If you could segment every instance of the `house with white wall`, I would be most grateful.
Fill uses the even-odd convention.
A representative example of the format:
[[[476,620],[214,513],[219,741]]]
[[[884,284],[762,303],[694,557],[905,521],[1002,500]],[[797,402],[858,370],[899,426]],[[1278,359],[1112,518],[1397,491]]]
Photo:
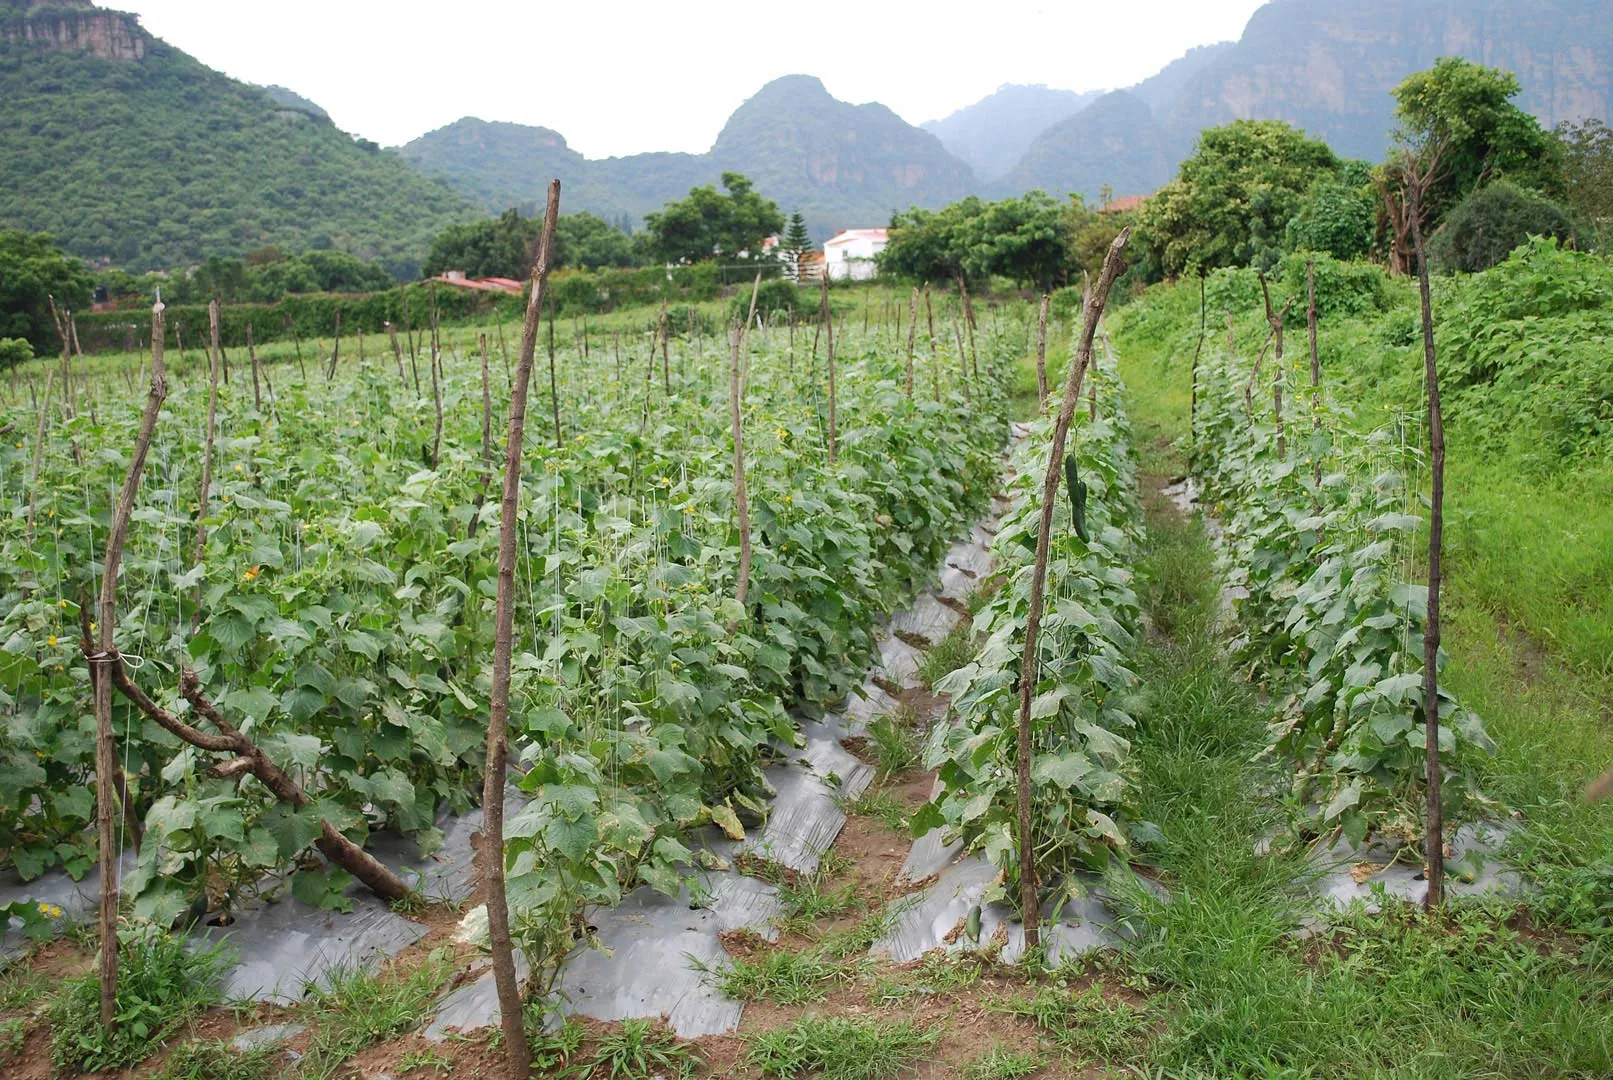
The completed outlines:
[[[875,256],[888,245],[890,231],[886,228],[845,229],[825,243],[824,254],[826,271],[832,280],[870,280],[876,275]]]

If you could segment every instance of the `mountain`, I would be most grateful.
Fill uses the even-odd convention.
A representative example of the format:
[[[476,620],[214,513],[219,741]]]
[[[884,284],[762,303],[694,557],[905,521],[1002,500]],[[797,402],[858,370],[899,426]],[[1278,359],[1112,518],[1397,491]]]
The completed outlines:
[[[815,237],[824,238],[840,228],[885,224],[893,211],[913,205],[936,207],[968,194],[977,184],[968,166],[950,154],[936,136],[912,127],[882,104],[853,105],[834,99],[816,77],[795,75],[770,82],[733,112],[708,154],[651,153],[589,160],[568,147],[563,137],[550,129],[466,118],[410,142],[396,151],[401,157],[443,181],[487,211],[536,206],[548,177],[561,178],[567,211],[588,210],[614,221],[625,217],[634,221],[701,184],[718,184],[723,171],[741,171],[786,212],[802,210]]]
[[[982,181],[996,181],[1012,170],[1038,135],[1103,96],[1101,91],[1082,93],[1043,86],[1010,84],[999,87],[993,94],[942,119],[925,122],[921,127],[939,138],[948,151],[968,164]]]
[[[295,105],[267,90],[230,79],[142,30],[135,16],[106,10],[81,0],[36,6],[17,0],[0,0],[0,208],[0,227],[51,232],[74,254],[135,269],[170,268],[274,245],[291,252],[328,246],[379,260],[396,274],[412,274],[436,232],[448,223],[477,216],[470,202],[397,158],[336,129],[311,102]]]
[[[1438,0],[1273,0],[1254,14],[1239,41],[1195,50],[1132,90],[1133,103],[1110,103],[1110,114],[1094,113],[1102,101],[1040,134],[1000,187],[1038,186],[1054,192],[1076,191],[1093,200],[1104,183],[1120,194],[1146,193],[1169,181],[1203,129],[1241,118],[1284,120],[1325,140],[1341,155],[1379,161],[1387,150],[1394,123],[1392,90],[1409,74],[1431,67],[1439,57],[1456,56],[1516,72],[1523,89],[1517,101],[1549,127],[1562,121],[1613,116],[1613,23],[1604,0]],[[1130,125],[1125,138],[1118,137],[1121,123]]]
[[[1096,204],[1105,185],[1118,195],[1152,192],[1174,171],[1180,151],[1157,121],[1146,101],[1135,93],[1116,90],[1038,136],[1018,164],[998,185],[1004,192],[1016,193],[1038,188],[1060,198],[1070,194],[1079,194],[1090,204]]]
[[[283,109],[304,113],[317,120],[331,122],[328,113],[314,102],[285,87],[274,85],[268,85],[259,87],[270,99]]]

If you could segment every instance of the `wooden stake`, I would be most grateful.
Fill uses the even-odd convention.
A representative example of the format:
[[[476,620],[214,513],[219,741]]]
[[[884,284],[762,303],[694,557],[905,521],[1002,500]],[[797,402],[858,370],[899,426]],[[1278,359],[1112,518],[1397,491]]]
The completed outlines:
[[[1425,852],[1427,887],[1424,907],[1432,912],[1443,904],[1444,860],[1442,777],[1440,761],[1437,663],[1441,632],[1441,586],[1445,447],[1428,263],[1420,225],[1424,192],[1437,173],[1440,154],[1437,146],[1427,153],[1426,172],[1407,162],[1406,183],[1418,277],[1427,387],[1431,476],[1427,613],[1424,632],[1423,701],[1424,705],[1427,806]]]
[[[1095,289],[1090,290],[1079,349],[1067,375],[1063,398],[1055,423],[1052,446],[1043,485],[1030,599],[1019,689],[1020,703],[1017,732],[1017,808],[1021,912],[1024,920],[1026,948],[1039,946],[1040,934],[1031,804],[1031,776],[1032,754],[1031,709],[1038,678],[1038,641],[1051,539],[1052,521],[1064,465],[1065,444],[1087,367],[1091,364],[1095,331],[1111,288],[1121,269],[1122,253],[1131,233],[1129,227],[1122,229],[1107,254]]]
[[[55,372],[47,368],[47,378],[36,421],[36,430],[29,476],[29,498],[25,546],[31,547],[34,535],[39,484],[39,476],[45,441],[51,394]]]
[[[443,424],[443,414],[441,390],[438,373],[440,338],[437,307],[433,288],[433,300],[430,318],[431,342],[431,354],[430,358],[431,380],[435,416],[433,441],[429,465],[431,469],[436,470],[440,461],[441,440]]]
[[[341,311],[338,307],[334,313],[334,334],[333,351],[326,374],[326,382],[333,381],[339,360],[341,336]]]
[[[1046,360],[1047,326],[1050,304],[1050,294],[1043,293],[1039,305],[1036,360],[1036,372],[1037,376],[1039,411],[1045,412],[1048,392]]]
[[[407,286],[400,286],[401,300],[401,315],[403,322],[404,334],[408,346],[410,367],[417,400],[422,396],[421,382],[419,377],[415,341],[410,324]]]
[[[154,430],[167,390],[162,351],[164,306],[159,295],[153,307],[153,363],[149,394],[108,537],[99,595],[99,650],[88,657],[93,688],[96,723],[97,820],[100,885],[100,1015],[102,1027],[110,1031],[115,1023],[119,949],[117,930],[119,887],[114,812],[117,765],[111,719],[111,697],[110,658],[115,654],[116,602],[118,577],[126,534]],[[91,643],[83,642],[87,653]]]
[[[914,386],[914,360],[916,329],[916,316],[918,297],[918,289],[915,285],[910,294],[910,302],[907,343],[905,362],[905,394],[908,400],[912,401]],[[898,335],[900,332],[900,308],[897,312],[898,324]]]
[[[1319,434],[1321,430],[1320,372],[1318,340],[1318,313],[1315,290],[1315,263],[1313,258],[1307,262],[1307,320],[1312,399],[1313,434]],[[1320,456],[1313,451],[1313,478],[1319,494],[1322,475],[1322,464]]]
[[[193,562],[199,564],[204,560],[207,531],[206,524],[213,467],[213,450],[216,427],[216,412],[218,391],[219,303],[215,297],[209,304],[209,322],[210,344],[208,351],[209,371],[209,399],[204,432],[204,448],[202,472],[198,502],[196,541]],[[191,629],[193,634],[198,630],[201,617],[202,584],[197,582]]]
[[[927,282],[924,289],[924,299],[930,348],[932,356],[932,365],[934,376],[934,394],[936,402],[941,402],[941,368],[937,340],[935,335],[933,313],[929,284]]]
[[[254,348],[252,325],[250,319],[246,323],[245,333],[254,390],[254,407],[255,411],[261,412],[262,405],[261,401],[259,367]]]
[[[508,719],[512,660],[517,526],[526,405],[558,213],[560,182],[554,179],[549,185],[545,218],[531,275],[531,290],[524,320],[519,362],[511,395],[501,510],[495,641],[483,797],[483,871],[494,972],[500,1006],[502,1029],[511,1080],[527,1080],[531,1070],[531,1055],[523,1024],[523,1003],[515,970],[506,892],[503,841],[503,799],[508,748]]]
[[[832,467],[837,461],[838,428],[837,421],[837,399],[836,368],[834,350],[834,328],[829,296],[828,276],[824,275],[821,281],[820,306],[825,328],[828,381],[828,440],[829,462]]]
[[[736,595],[737,602],[742,610],[746,610],[752,554],[743,444],[741,354],[746,345],[750,320],[754,315],[761,277],[758,272],[753,289],[749,312],[744,322],[732,331],[729,388],[731,423],[734,452],[734,476],[738,530],[740,538],[740,557]]]
[[[385,321],[384,327],[389,337],[392,350],[394,354],[397,370],[400,380],[400,385],[406,389],[408,384],[407,376],[403,368],[401,348],[398,341],[396,327],[389,321]]]
[[[1277,454],[1280,461],[1286,459],[1286,443],[1283,414],[1284,346],[1284,318],[1297,298],[1291,296],[1278,313],[1273,311],[1265,275],[1261,273],[1259,277],[1262,290],[1266,317],[1271,326],[1275,346],[1274,355],[1273,396]]]
[[[552,292],[547,297],[549,311],[548,326],[548,356],[556,449],[563,449],[563,436],[558,398],[557,371],[554,331],[555,313],[555,302]]]

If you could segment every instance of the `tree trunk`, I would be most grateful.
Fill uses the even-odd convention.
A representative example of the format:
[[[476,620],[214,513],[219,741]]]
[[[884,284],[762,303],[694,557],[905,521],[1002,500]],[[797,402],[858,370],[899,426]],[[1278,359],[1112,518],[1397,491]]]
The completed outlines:
[[[1019,689],[1020,702],[1017,731],[1017,810],[1021,909],[1024,920],[1026,948],[1035,948],[1040,942],[1034,842],[1032,832],[1031,789],[1032,744],[1031,709],[1038,678],[1038,640],[1051,540],[1052,524],[1068,434],[1079,398],[1085,373],[1092,360],[1094,334],[1112,286],[1121,271],[1122,255],[1131,229],[1123,228],[1106,256],[1096,288],[1089,291],[1080,346],[1068,372],[1061,406],[1056,418],[1049,461],[1042,487],[1038,533]]]
[[[495,640],[483,799],[483,867],[493,964],[511,1080],[526,1080],[530,1073],[531,1056],[524,1029],[521,994],[515,971],[506,892],[503,841],[503,795],[508,747],[507,734],[512,657],[517,526],[526,405],[559,207],[560,182],[554,179],[549,185],[544,223],[531,276],[531,289],[524,321],[519,362],[511,395],[501,509]]]

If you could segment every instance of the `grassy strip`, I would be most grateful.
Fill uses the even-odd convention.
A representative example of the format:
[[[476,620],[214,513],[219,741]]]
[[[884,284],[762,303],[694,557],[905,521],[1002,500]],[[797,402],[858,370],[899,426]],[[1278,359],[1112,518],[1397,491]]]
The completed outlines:
[[[1149,702],[1135,746],[1142,816],[1159,824],[1164,840],[1151,855],[1172,891],[1168,903],[1140,890],[1128,896],[1140,934],[1125,956],[1134,975],[1155,991],[1152,1010],[1163,1022],[1147,1039],[1105,1047],[1173,1075],[1254,1076],[1599,1076],[1613,1071],[1613,954],[1600,941],[1528,937],[1510,926],[1511,909],[1458,903],[1440,923],[1389,902],[1377,916],[1358,911],[1340,916],[1312,939],[1295,935],[1310,904],[1303,900],[1306,865],[1295,856],[1259,854],[1254,841],[1276,823],[1280,803],[1260,796],[1270,778],[1249,757],[1262,744],[1264,714],[1249,688],[1221,657],[1214,628],[1215,586],[1209,545],[1199,525],[1182,521],[1156,504],[1149,520],[1151,551],[1143,600],[1157,627],[1169,627],[1171,638],[1155,641],[1142,662]]]

